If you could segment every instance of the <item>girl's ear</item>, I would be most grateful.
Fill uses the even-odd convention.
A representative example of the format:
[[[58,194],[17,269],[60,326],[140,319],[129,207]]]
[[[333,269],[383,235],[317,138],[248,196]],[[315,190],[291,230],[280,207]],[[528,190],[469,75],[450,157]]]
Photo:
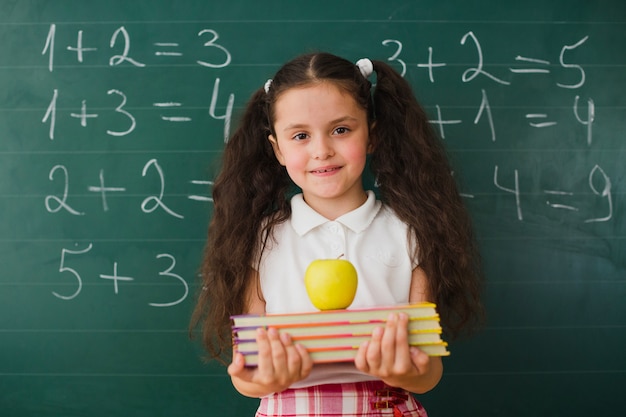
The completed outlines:
[[[276,138],[272,135],[268,135],[268,139],[270,142],[272,146],[275,155],[278,161],[281,165],[285,166],[284,159],[283,155],[279,148]]]

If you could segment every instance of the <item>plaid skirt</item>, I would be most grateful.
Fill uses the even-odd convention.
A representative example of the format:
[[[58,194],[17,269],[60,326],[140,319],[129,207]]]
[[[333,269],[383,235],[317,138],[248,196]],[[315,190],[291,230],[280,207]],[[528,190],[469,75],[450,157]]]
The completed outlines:
[[[364,382],[321,385],[296,389],[290,389],[262,398],[255,417],[332,417],[336,416],[353,417],[427,417],[427,413],[421,404],[408,392],[400,389],[388,387],[380,381],[368,381]]]

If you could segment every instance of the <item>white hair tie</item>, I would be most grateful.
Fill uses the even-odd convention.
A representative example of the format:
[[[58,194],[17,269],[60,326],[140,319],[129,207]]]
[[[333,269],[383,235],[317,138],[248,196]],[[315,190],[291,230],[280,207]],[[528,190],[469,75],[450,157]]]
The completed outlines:
[[[268,79],[265,83],[264,86],[264,90],[266,94],[269,92],[271,86],[273,81],[272,79]]]
[[[362,58],[362,59],[357,60],[356,65],[359,69],[362,75],[367,79],[372,74],[374,69],[373,64],[371,60],[367,58]]]

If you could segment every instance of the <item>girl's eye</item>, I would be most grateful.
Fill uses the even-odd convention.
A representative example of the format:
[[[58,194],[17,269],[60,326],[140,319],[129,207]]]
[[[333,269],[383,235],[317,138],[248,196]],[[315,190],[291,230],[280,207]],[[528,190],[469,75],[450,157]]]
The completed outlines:
[[[297,141],[303,140],[307,139],[308,135],[305,133],[297,133],[297,134],[293,136],[293,139]]]
[[[339,127],[335,129],[335,133],[341,135],[345,134],[349,132],[349,128],[345,127]]]

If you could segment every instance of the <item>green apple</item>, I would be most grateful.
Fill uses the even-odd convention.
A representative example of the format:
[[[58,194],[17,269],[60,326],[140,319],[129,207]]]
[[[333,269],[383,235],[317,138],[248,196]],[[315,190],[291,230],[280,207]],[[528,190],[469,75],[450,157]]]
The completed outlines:
[[[321,310],[327,310],[346,309],[353,301],[356,293],[358,280],[356,268],[350,262],[344,259],[318,259],[310,263],[305,273],[304,281],[308,296],[315,307]]]

